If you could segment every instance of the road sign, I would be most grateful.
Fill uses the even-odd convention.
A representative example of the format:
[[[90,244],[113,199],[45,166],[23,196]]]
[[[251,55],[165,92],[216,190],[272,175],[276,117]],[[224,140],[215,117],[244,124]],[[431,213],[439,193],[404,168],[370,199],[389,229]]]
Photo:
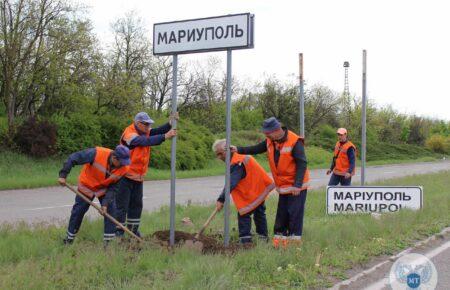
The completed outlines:
[[[221,50],[253,48],[254,44],[254,36],[253,32],[254,28],[254,15],[247,13],[242,14],[228,15],[213,17],[187,20],[159,23],[154,24],[153,33],[153,53],[156,55],[168,55]]]
[[[227,50],[227,55],[226,114],[226,164],[225,187],[224,222],[224,244],[228,247],[230,238],[229,231],[230,181],[230,164],[231,154],[230,150],[231,140],[231,112],[232,50],[237,49],[254,48],[254,15],[248,13],[238,14],[161,23],[154,24],[153,35],[153,55],[173,55],[172,113],[177,112],[177,84],[178,62],[178,54],[201,52]],[[171,177],[170,200],[170,235],[169,242],[170,246],[174,246],[175,242],[175,207],[176,185],[176,137],[172,138],[171,159]],[[176,121],[172,126],[176,129]]]
[[[353,186],[329,186],[326,193],[327,209],[327,214],[345,213],[395,212],[403,208],[418,210],[422,208],[423,200],[423,191],[422,187],[416,186],[365,186],[361,187]]]

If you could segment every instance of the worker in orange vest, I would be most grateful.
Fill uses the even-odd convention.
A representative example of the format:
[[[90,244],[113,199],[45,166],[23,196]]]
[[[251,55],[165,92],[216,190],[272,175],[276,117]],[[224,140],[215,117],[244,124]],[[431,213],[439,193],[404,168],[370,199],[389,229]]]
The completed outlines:
[[[350,186],[352,176],[355,175],[356,161],[355,163],[356,155],[356,147],[353,143],[348,140],[347,131],[345,128],[339,128],[337,131],[338,140],[335,146],[333,158],[331,165],[329,170],[327,170],[327,175],[332,174],[329,181],[329,186],[334,186],[339,184],[343,186]]]
[[[238,221],[239,239],[241,244],[248,244],[252,242],[251,225],[251,217],[253,214],[253,218],[258,236],[261,240],[268,241],[268,236],[267,223],[265,211],[265,201],[275,186],[273,181],[253,157],[249,155],[242,155],[235,152],[231,153],[230,172],[230,193],[234,203],[238,211]],[[216,140],[213,146],[213,150],[217,158],[226,162],[226,139]],[[223,207],[225,199],[225,188],[224,188],[216,203],[216,208],[220,211]]]
[[[117,217],[118,221],[125,225],[138,236],[141,235],[139,231],[140,219],[143,207],[143,182],[149,166],[151,151],[151,146],[159,145],[165,141],[176,136],[176,130],[172,129],[172,119],[178,119],[178,113],[171,115],[167,124],[157,128],[152,128],[153,121],[146,112],[140,112],[134,117],[134,122],[125,129],[120,139],[120,143],[129,148],[131,160],[130,169],[119,184],[120,195],[118,195],[116,200],[117,208]],[[124,236],[123,229],[117,228],[116,236]]]
[[[273,243],[276,248],[281,244],[284,248],[290,243],[296,245],[300,245],[302,237],[304,210],[309,182],[309,171],[307,168],[307,163],[304,146],[304,139],[281,125],[281,124],[275,117],[271,117],[263,122],[262,130],[267,139],[256,145],[247,147],[231,147],[232,151],[241,154],[258,154],[266,152],[272,174],[279,196],[278,205],[274,229],[274,234]]]
[[[130,163],[130,153],[128,148],[119,144],[114,151],[107,148],[97,147],[88,149],[71,154],[63,166],[59,174],[58,182],[62,185],[66,185],[66,179],[72,168],[76,165],[84,165],[78,179],[78,191],[87,197],[91,200],[97,197],[101,205],[103,210],[114,216],[115,212],[114,196],[117,191],[116,184],[128,170],[128,166]],[[81,225],[84,215],[88,210],[90,205],[80,197],[76,196],[72,209],[67,232],[67,237],[63,240],[64,244],[72,244]],[[115,225],[106,216],[104,219],[104,241],[106,244],[114,238],[115,234]]]

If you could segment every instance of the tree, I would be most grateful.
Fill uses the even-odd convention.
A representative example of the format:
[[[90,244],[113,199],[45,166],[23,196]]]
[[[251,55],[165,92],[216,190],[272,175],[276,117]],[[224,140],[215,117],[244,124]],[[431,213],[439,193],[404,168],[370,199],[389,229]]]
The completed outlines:
[[[99,76],[97,83],[96,113],[103,110],[110,111],[133,112],[136,107],[145,102],[145,90],[148,82],[145,72],[146,68],[149,64],[150,52],[150,43],[147,38],[142,19],[134,16],[134,12],[128,12],[125,16],[115,21],[111,26],[114,36],[114,40],[111,50],[104,56],[104,60],[101,66]]]
[[[37,1],[29,0],[18,0],[13,2],[8,0],[3,0],[0,5],[0,59],[1,67],[0,80],[1,84],[0,89],[0,98],[4,103],[7,111],[8,123],[8,129],[11,135],[14,129],[16,116],[21,113],[26,112],[30,113],[31,109],[32,100],[25,98],[30,91],[37,92],[34,86],[35,78],[40,76],[44,57],[47,52],[45,45],[47,40],[51,39],[53,36],[49,33],[52,26],[59,21],[63,21],[69,13],[73,12],[72,7],[61,0],[41,0]]]

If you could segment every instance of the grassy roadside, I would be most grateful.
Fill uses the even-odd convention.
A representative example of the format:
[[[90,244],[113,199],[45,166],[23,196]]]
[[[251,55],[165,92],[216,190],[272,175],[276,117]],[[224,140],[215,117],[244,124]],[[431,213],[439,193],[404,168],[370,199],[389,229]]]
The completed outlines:
[[[0,190],[43,187],[56,185],[56,179],[64,161],[64,158],[59,158],[39,160],[33,159],[24,155],[10,152],[0,152],[0,182]],[[177,171],[177,178],[187,178],[213,176],[221,175],[225,173],[224,163],[216,159],[212,159],[205,168],[196,170]],[[311,169],[322,168],[327,168],[330,164],[332,154],[320,148],[311,146],[307,148],[308,167]],[[404,160],[400,159],[369,161],[367,165],[380,165],[404,163],[434,161],[438,159],[432,157],[419,157],[421,158]],[[166,170],[150,168],[145,180],[159,180],[170,179],[171,174],[170,170]],[[76,183],[81,167],[77,166],[73,170],[69,176],[70,183]],[[269,170],[268,162],[263,153],[256,158],[266,170]]]
[[[422,185],[424,189],[424,209],[418,212],[408,211],[383,215],[380,220],[375,220],[368,215],[326,216],[323,190],[309,192],[305,219],[304,242],[301,248],[293,248],[286,251],[275,250],[266,244],[259,244],[254,249],[239,253],[232,257],[219,255],[202,255],[183,249],[176,250],[173,254],[148,246],[138,253],[127,251],[116,244],[104,251],[101,244],[102,221],[85,222],[74,246],[66,248],[60,243],[66,229],[53,226],[39,226],[32,230],[24,225],[0,225],[0,289],[91,289],[234,289],[251,288],[258,289],[277,288],[281,289],[292,288],[304,289],[330,286],[330,277],[345,278],[345,270],[357,264],[366,262],[374,255],[391,254],[412,244],[414,240],[433,234],[450,225],[450,215],[442,213],[450,212],[450,171],[440,173],[415,176],[385,181],[388,185]],[[198,228],[210,213],[212,206],[177,206],[177,229],[192,232],[196,230],[180,223],[182,217],[189,216]],[[144,215],[142,233],[148,234],[158,230],[168,228],[168,209],[163,207],[160,211]],[[276,204],[276,197],[271,197],[266,205],[269,228],[273,227]],[[213,232],[221,231],[223,225],[222,212],[210,226]],[[233,211],[232,228],[237,228]],[[232,233],[232,239],[238,238],[235,229]],[[319,267],[314,266],[320,255]]]

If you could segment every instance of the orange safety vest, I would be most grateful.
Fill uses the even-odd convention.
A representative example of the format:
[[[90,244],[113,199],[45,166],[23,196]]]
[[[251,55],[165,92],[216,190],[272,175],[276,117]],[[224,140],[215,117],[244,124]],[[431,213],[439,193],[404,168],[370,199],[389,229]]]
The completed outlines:
[[[243,155],[236,153],[234,153],[231,160],[231,164],[243,164],[246,171],[246,175],[245,178],[241,179],[237,186],[232,190],[231,195],[240,215],[244,215],[252,211],[265,201],[271,191],[276,187],[273,181],[258,162],[250,155]]]
[[[116,168],[112,171],[109,170],[109,158],[113,150],[106,148],[96,147],[96,155],[93,163],[84,164],[78,179],[78,191],[90,198],[97,197],[101,197],[106,194],[107,187],[111,184],[115,183],[128,171],[128,166],[124,166]]]
[[[150,159],[151,151],[150,146],[139,146],[130,150],[130,156],[131,162],[129,170],[125,176],[130,179],[142,182],[147,172]],[[121,145],[129,146],[134,138],[140,135],[136,129],[134,123],[125,129],[121,137]],[[149,132],[144,136],[149,137]]]
[[[352,147],[354,148],[356,155],[356,147],[352,142],[348,141],[341,145],[342,144],[338,141],[335,146],[334,152],[335,164],[334,168],[333,169],[333,173],[336,175],[344,176],[348,171],[350,167],[350,164],[349,159],[347,154],[347,150]],[[351,174],[352,176],[355,175],[355,171],[356,165]]]
[[[287,139],[286,141],[280,144],[268,138],[266,139],[267,145],[267,154],[272,174],[279,194],[290,194],[293,189],[298,189],[294,187],[296,171],[296,165],[295,160],[292,155],[292,150],[299,139],[303,142],[303,138],[288,130]],[[308,169],[306,169],[303,180],[301,190],[307,189],[309,187],[310,173]],[[274,154],[274,146],[279,149],[280,155],[278,165],[275,165]]]

